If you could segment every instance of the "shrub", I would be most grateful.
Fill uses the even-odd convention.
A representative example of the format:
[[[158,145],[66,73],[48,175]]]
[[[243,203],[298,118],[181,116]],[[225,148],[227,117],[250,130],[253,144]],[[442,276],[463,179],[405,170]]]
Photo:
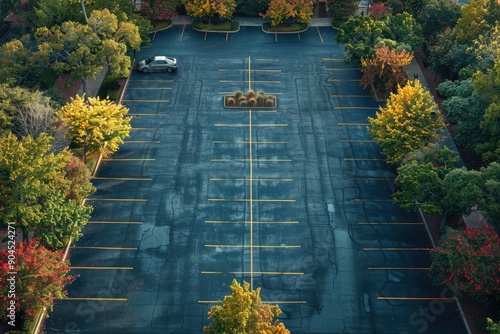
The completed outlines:
[[[247,99],[250,99],[255,97],[255,92],[253,90],[249,90],[247,93]]]
[[[255,107],[257,104],[256,98],[254,97],[252,97],[248,99],[248,106],[251,107]]]
[[[226,100],[227,107],[228,106],[235,106],[236,102],[234,98],[232,97],[228,97]]]
[[[239,98],[242,97],[243,93],[241,91],[237,91],[235,94],[235,99],[237,100],[241,99]]]
[[[240,107],[246,107],[247,105],[247,101],[245,100],[240,100],[239,103]]]
[[[270,97],[269,96],[266,100],[266,107],[273,107],[275,106],[275,102],[274,98]]]
[[[256,99],[257,105],[258,106],[264,106],[265,104],[265,97],[263,93],[262,92],[258,92],[260,93],[258,94]]]

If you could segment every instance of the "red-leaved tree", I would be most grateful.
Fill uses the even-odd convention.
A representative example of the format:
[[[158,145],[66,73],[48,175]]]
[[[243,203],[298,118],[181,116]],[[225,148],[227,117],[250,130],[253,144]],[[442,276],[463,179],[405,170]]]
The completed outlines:
[[[171,0],[151,0],[147,1],[143,1],[141,4],[141,10],[142,14],[148,17],[152,20],[157,21],[163,21],[172,19],[176,15],[177,15],[176,11],[176,7],[179,1]]]
[[[391,8],[385,5],[385,4],[381,2],[379,3],[374,3],[371,5],[369,15],[372,19],[377,20],[382,17],[391,13]]]
[[[55,299],[65,298],[68,292],[64,290],[65,286],[73,282],[75,278],[67,275],[70,269],[69,263],[61,261],[62,255],[60,252],[53,252],[40,245],[36,240],[14,244],[12,239],[7,249],[3,249],[0,253],[0,319],[6,319],[7,315],[12,312],[7,308],[11,305],[11,301],[15,301],[15,311],[16,316],[22,315],[33,319],[43,307],[52,309]],[[9,259],[13,261],[9,263]]]
[[[434,283],[440,285],[446,285],[451,286],[457,294],[483,301],[487,301],[498,300],[500,296],[500,240],[495,230],[486,224],[481,224],[477,229],[469,226],[464,230],[455,230],[449,229],[443,238],[439,246],[431,251],[432,260],[431,271],[431,276]]]

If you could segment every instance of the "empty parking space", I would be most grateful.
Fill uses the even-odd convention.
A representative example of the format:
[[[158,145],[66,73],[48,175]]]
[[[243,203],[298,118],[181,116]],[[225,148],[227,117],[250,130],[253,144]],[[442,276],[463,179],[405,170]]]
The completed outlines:
[[[73,273],[82,275],[69,289],[71,299],[56,303],[54,314],[47,321],[47,333],[63,332],[68,329],[93,333],[122,333],[125,324],[130,333],[198,333],[207,322],[208,309],[229,293],[232,279],[249,282],[253,288],[260,287],[263,301],[279,304],[284,313],[282,319],[292,333],[373,333],[392,334],[418,331],[415,321],[424,319],[418,313],[420,308],[444,306],[435,321],[426,325],[427,333],[437,333],[454,319],[451,333],[464,333],[456,306],[448,291],[432,285],[428,277],[430,241],[425,226],[417,214],[404,212],[392,202],[394,172],[385,162],[379,148],[367,132],[368,120],[383,103],[372,98],[367,90],[360,88],[358,66],[345,64],[342,49],[334,43],[335,31],[330,27],[311,28],[299,35],[263,34],[259,27],[243,27],[237,34],[203,34],[183,25],[154,35],[153,45],[137,54],[142,59],[161,53],[178,57],[180,68],[175,73],[132,74],[123,102],[133,115],[131,135],[117,153],[103,161],[93,180],[98,190],[86,203],[94,207],[92,221],[85,227],[83,236],[70,251]],[[277,96],[276,108],[224,108],[223,96],[250,89]]]

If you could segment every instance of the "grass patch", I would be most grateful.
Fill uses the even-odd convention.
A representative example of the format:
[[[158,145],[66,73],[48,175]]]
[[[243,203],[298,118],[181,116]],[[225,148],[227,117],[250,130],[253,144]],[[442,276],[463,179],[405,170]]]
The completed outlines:
[[[230,20],[232,21],[213,21],[209,22],[205,20],[196,20],[192,23],[193,27],[199,30],[216,31],[237,31],[239,28],[239,23],[236,21]]]
[[[108,98],[111,100],[115,101],[119,98],[120,90],[120,85],[119,80],[124,78],[122,77],[114,76],[108,71],[106,74],[100,87],[98,93],[99,98],[102,99]]]
[[[153,30],[154,31],[169,27],[171,25],[172,21],[170,20],[164,20],[162,21],[154,21],[152,22]]]
[[[267,31],[274,32],[297,32],[302,31],[307,29],[308,25],[305,23],[282,23],[278,25],[272,26],[271,23],[264,23],[263,25],[263,29]]]

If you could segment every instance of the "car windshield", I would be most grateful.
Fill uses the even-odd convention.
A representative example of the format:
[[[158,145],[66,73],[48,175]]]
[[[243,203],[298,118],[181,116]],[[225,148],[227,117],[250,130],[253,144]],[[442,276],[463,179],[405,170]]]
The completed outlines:
[[[153,58],[150,58],[146,60],[145,59],[145,64],[148,65],[155,60],[155,57],[151,57]]]

